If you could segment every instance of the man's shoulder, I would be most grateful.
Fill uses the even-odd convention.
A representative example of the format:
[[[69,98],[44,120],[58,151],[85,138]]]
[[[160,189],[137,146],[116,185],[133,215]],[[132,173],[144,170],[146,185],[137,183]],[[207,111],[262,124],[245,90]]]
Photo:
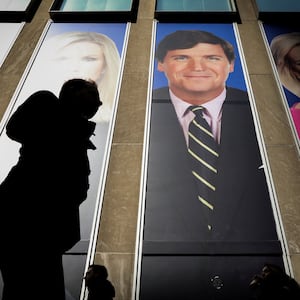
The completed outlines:
[[[45,90],[40,90],[33,93],[22,103],[17,108],[17,109],[11,118],[11,122],[16,122],[13,120],[21,120],[21,121],[25,118],[28,120],[33,117],[36,121],[38,120],[42,122],[44,120],[54,120],[58,113],[59,103],[58,99],[52,92]]]
[[[40,90],[35,92],[28,97],[24,103],[24,107],[26,105],[27,107],[31,106],[33,107],[37,107],[56,106],[58,103],[58,99],[54,94],[53,92],[46,90]]]
[[[248,95],[247,91],[242,90],[242,89],[231,87],[226,87],[226,91],[227,95],[226,98],[233,100],[248,100]]]
[[[156,100],[161,99],[170,99],[169,88],[167,87],[162,87],[160,88],[154,89],[152,95],[152,99]]]
[[[34,92],[29,98],[39,99],[43,99],[43,101],[45,101],[54,102],[54,103],[58,101],[58,99],[56,95],[52,92],[48,90],[41,90]]]

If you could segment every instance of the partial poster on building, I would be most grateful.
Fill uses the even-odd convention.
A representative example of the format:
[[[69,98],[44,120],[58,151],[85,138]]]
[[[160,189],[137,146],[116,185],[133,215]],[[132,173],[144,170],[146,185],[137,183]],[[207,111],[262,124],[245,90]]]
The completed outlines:
[[[64,261],[65,277],[68,299],[79,299],[85,264],[92,262],[95,242],[100,214],[105,180],[117,104],[120,83],[127,42],[129,27],[129,23],[54,23],[49,21],[35,50],[15,93],[1,122],[0,149],[0,184],[5,179],[13,166],[17,163],[21,144],[9,138],[6,134],[6,125],[11,116],[26,99],[35,92],[41,90],[48,90],[58,96],[63,83],[72,78],[90,79],[97,83],[101,100],[103,104],[91,120],[96,123],[95,131],[90,139],[96,148],[88,150],[88,156],[91,172],[89,178],[89,187],[86,200],[80,206],[80,226],[81,240],[65,254]]]
[[[0,49],[0,67],[1,67],[13,44],[18,36],[18,35],[22,29],[25,23],[23,22],[19,22],[21,23],[0,23],[0,34],[1,38]]]
[[[281,233],[278,229],[275,198],[269,184],[268,170],[255,107],[245,65],[236,24],[175,24],[155,23],[151,83],[150,87],[146,137],[144,186],[141,195],[140,251],[138,259],[138,268],[136,298],[140,300],[161,299],[251,299],[251,292],[248,287],[253,275],[260,270],[265,262],[274,263],[283,267],[284,261],[281,244]]]
[[[281,89],[285,107],[291,124],[292,129],[295,134],[297,144],[300,150],[300,27],[296,25],[292,26],[287,26],[264,23],[260,23],[263,34],[265,38],[266,45],[269,51],[270,57],[274,67],[274,71],[280,88]]]

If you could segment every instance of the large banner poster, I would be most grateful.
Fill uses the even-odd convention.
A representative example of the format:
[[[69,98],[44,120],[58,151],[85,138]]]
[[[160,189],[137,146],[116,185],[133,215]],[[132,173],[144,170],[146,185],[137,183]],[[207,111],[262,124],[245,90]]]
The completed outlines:
[[[252,298],[249,284],[254,274],[259,273],[266,262],[284,266],[280,241],[280,232],[277,232],[276,216],[273,212],[275,201],[267,181],[268,173],[265,159],[262,155],[262,143],[258,129],[255,109],[248,84],[246,71],[235,24],[164,24],[156,23],[153,63],[152,91],[149,101],[149,114],[145,158],[145,181],[142,199],[143,203],[141,227],[143,232],[140,241],[139,281],[136,297],[141,300],[162,299],[230,299],[235,300]]]
[[[262,24],[262,25],[266,38],[267,45],[269,48],[272,60],[275,66],[275,72],[277,73],[280,87],[282,88],[284,100],[284,104],[286,108],[294,131],[297,139],[298,145],[300,148],[300,26],[288,26],[269,24]]]
[[[91,120],[97,124],[90,140],[96,149],[88,149],[88,158],[91,171],[89,177],[89,187],[86,200],[80,205],[79,217],[81,240],[64,255],[64,265],[67,299],[79,299],[85,265],[93,261],[91,245],[95,243],[101,207],[107,164],[118,97],[118,93],[128,34],[128,24],[124,23],[113,24],[93,23],[54,23],[50,21],[47,25],[36,49],[3,119],[1,124],[0,149],[0,185],[4,180],[12,168],[18,161],[21,144],[9,138],[6,133],[6,125],[15,111],[35,92],[41,90],[48,90],[58,96],[63,83],[72,78],[91,79],[97,84],[101,100],[103,104]],[[46,214],[50,204],[45,203],[40,212],[38,208],[32,208],[36,211],[32,213],[25,207],[24,214],[33,219]],[[50,125],[43,122],[43,116],[38,116],[33,114],[31,122],[36,122],[36,128]],[[38,241],[44,233],[40,231],[38,223],[29,234]],[[12,224],[6,224],[7,231],[16,226],[16,219],[11,216],[15,212],[7,212],[7,218]],[[49,191],[45,190],[39,197],[43,203],[43,198]],[[51,185],[52,180],[49,181],[49,189],[56,189],[55,184]],[[15,203],[16,214],[21,203]],[[29,208],[31,204],[30,199],[19,199],[28,202]],[[40,151],[47,153],[47,149],[41,147]],[[42,138],[39,136],[34,137],[38,140]],[[54,117],[53,126],[57,122]],[[70,153],[75,149],[69,149]],[[58,212],[61,206],[57,206]],[[83,133],[77,132],[78,136]],[[46,156],[44,162],[48,161]]]

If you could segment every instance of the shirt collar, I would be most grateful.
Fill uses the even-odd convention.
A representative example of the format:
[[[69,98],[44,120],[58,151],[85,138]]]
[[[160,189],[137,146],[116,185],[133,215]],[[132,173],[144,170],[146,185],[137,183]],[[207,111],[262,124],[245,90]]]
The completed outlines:
[[[224,89],[220,95],[210,101],[205,103],[205,104],[201,105],[206,108],[206,112],[211,118],[216,120],[220,119],[221,115],[221,111],[224,100],[225,102],[226,94],[226,90],[224,87]],[[192,105],[188,103],[179,98],[173,94],[171,90],[169,90],[170,96],[178,117],[182,118],[186,115],[188,107]]]

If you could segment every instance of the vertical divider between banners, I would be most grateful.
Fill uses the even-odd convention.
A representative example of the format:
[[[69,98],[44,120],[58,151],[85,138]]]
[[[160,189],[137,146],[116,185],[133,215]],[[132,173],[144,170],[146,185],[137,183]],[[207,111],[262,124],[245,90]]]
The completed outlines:
[[[143,146],[143,155],[142,160],[141,179],[140,183],[139,204],[137,220],[136,241],[135,251],[134,268],[133,281],[132,296],[132,300],[139,300],[140,285],[141,271],[142,255],[143,233],[144,218],[145,206],[145,199],[147,176],[148,155],[149,145],[149,141],[151,109],[151,99],[152,93],[153,75],[154,61],[155,43],[156,35],[157,21],[153,20],[152,35],[150,54],[149,69],[148,83],[147,104],[145,118],[145,124]]]

